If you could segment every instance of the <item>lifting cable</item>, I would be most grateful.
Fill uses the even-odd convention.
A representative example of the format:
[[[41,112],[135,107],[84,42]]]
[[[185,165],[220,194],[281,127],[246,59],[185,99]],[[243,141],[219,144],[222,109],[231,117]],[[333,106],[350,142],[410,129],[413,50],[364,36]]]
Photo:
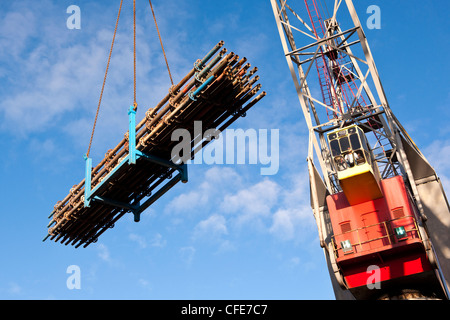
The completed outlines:
[[[98,116],[102,98],[106,80],[110,62],[111,57],[116,35],[118,25],[121,12],[121,11],[123,0],[121,0],[115,27],[112,41],[108,59],[104,77],[102,86],[99,100],[95,118],[91,135],[88,149],[86,155],[88,158],[89,156],[92,142],[95,129]]]
[[[136,2],[137,1],[133,0],[133,45],[134,65],[134,70],[133,74],[134,78],[134,103],[133,101],[134,111],[138,110],[137,109],[136,92]]]
[[[163,45],[162,40],[158,26],[156,18],[151,1],[152,0],[149,0],[149,2],[153,17],[158,35],[161,46],[165,60],[168,71],[172,86],[174,85],[168,62]]]
[[[109,55],[106,68],[102,86],[98,104],[91,135],[87,152],[85,157],[89,157],[91,147],[94,133],[101,103],[107,76],[113,48],[122,7],[123,0],[121,0],[118,13]],[[136,24],[136,0],[133,0],[133,68],[134,66],[133,75],[133,85],[134,89],[133,102],[133,108],[135,112],[137,110],[136,89]],[[163,53],[168,71],[170,79],[172,86],[174,85],[168,62],[163,45],[156,18],[154,10],[152,5],[151,0],[149,2],[155,24]]]

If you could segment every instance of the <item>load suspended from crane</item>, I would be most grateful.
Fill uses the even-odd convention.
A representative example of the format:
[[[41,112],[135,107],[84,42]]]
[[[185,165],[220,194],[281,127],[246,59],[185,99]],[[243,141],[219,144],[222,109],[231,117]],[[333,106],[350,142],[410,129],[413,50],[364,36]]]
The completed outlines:
[[[86,247],[97,240],[100,235],[115,224],[125,213],[130,212],[134,215],[134,220],[138,223],[142,212],[180,181],[187,182],[188,178],[186,161],[213,139],[195,131],[194,122],[200,121],[203,129],[224,130],[238,118],[242,116],[264,96],[265,92],[257,94],[261,88],[261,84],[257,84],[259,77],[254,75],[258,68],[251,69],[245,57],[241,59],[233,52],[227,53],[222,40],[204,58],[196,61],[192,69],[178,84],[174,85],[152,4],[150,0],[149,3],[172,85],[167,95],[153,108],[148,109],[145,117],[136,126],[136,1],[133,0],[133,77],[134,87],[133,104],[128,109],[129,127],[124,139],[106,153],[104,158],[94,168],[89,155],[93,137],[123,4],[121,0],[93,127],[88,149],[85,158],[86,164],[85,179],[71,188],[69,193],[62,201],[58,201],[49,217],[48,233],[44,240],[48,238],[57,242]],[[190,147],[189,156],[175,155],[172,151],[177,142],[172,140],[172,133],[178,129],[186,129],[191,135],[190,146],[183,146],[183,151]]]
[[[251,65],[232,52],[228,53],[221,40],[203,59],[197,60],[190,72],[177,84],[171,87],[168,94],[153,108],[148,109],[145,117],[136,126],[134,105],[129,108],[129,130],[122,141],[106,153],[104,158],[92,169],[91,159],[86,156],[86,176],[80,183],[74,186],[63,200],[57,202],[50,216],[51,220],[48,226],[48,234],[44,240],[48,238],[57,242],[85,247],[96,241],[101,234],[113,226],[125,213],[130,212],[134,214],[135,221],[139,221],[140,214],[179,181],[187,182],[187,167],[185,163],[177,164],[179,159],[172,159],[171,149],[179,142],[171,140],[172,132],[177,129],[187,129],[191,134],[191,157],[211,140],[204,136],[199,144],[194,131],[194,121],[202,121],[203,130],[214,129],[222,131],[240,117],[245,115],[247,111],[266,95],[264,91],[258,94],[262,84],[257,84],[259,77],[255,74],[257,68],[250,69]]]
[[[270,0],[284,52],[309,132],[308,168],[310,177],[311,205],[318,227],[320,244],[324,251],[336,299],[427,298],[449,299],[448,282],[450,278],[450,260],[444,252],[449,252],[450,233],[444,222],[450,218],[450,209],[438,176],[393,113],[389,105],[364,32],[351,0],[317,0]],[[321,174],[314,163],[314,159],[318,160]]]

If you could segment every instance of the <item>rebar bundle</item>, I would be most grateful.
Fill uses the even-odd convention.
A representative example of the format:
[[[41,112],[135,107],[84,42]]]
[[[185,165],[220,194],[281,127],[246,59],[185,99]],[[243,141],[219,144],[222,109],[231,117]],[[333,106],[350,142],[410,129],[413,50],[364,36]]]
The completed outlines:
[[[256,84],[259,78],[255,73],[257,68],[250,69],[250,64],[233,52],[227,53],[221,40],[202,60],[197,60],[192,69],[179,83],[171,87],[168,94],[153,108],[148,109],[145,117],[135,127],[135,147],[141,154],[150,155],[166,161],[173,161],[171,151],[178,142],[171,139],[172,132],[177,129],[187,129],[191,135],[191,158],[210,141],[198,138],[194,135],[194,121],[201,121],[203,130],[211,129],[224,130],[238,118],[242,116],[266,94],[264,91],[258,94],[262,84]],[[124,163],[130,152],[129,145],[129,131],[114,148],[109,150],[98,164],[90,170],[90,185],[92,189],[96,188],[96,199],[113,199],[118,203],[125,203],[132,206],[146,200],[152,195],[158,194],[154,201],[161,195],[182,179],[169,180],[177,170],[176,166],[165,166],[153,161],[137,160],[135,164]],[[116,205],[92,200],[87,207],[85,197],[86,177],[79,184],[72,187],[68,195],[62,200],[57,202],[50,216],[51,220],[48,226],[48,234],[44,240],[48,238],[57,242],[85,247],[96,241],[101,234],[111,227],[126,213],[130,211],[127,206]],[[164,185],[164,192],[160,191]]]

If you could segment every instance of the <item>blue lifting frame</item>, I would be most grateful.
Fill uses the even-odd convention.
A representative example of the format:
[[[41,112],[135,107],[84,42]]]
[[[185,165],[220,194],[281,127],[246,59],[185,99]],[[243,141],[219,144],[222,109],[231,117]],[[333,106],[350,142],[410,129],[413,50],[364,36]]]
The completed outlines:
[[[91,200],[98,201],[113,206],[125,209],[133,213],[135,222],[139,222],[141,213],[171,188],[179,181],[186,183],[188,180],[187,164],[177,165],[170,161],[148,154],[142,152],[136,149],[136,112],[134,106],[130,106],[128,111],[129,121],[129,150],[128,155],[98,184],[93,190],[91,187],[92,159],[84,155],[85,163],[85,179],[84,202],[84,207],[90,207]],[[119,169],[127,165],[135,165],[138,159],[142,159],[165,167],[176,169],[179,173],[162,187],[154,194],[142,203],[131,204],[103,197],[96,194],[104,184],[108,183],[117,173]]]

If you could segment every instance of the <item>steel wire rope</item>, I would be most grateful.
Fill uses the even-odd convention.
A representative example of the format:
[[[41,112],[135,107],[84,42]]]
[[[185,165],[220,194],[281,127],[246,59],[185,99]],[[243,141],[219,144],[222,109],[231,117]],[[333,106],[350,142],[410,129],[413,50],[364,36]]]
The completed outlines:
[[[85,157],[89,157],[95,130],[100,108],[108,72],[113,48],[114,46],[118,25],[122,8],[123,0],[121,0],[118,13],[111,46],[109,53],[108,59],[100,95],[95,117],[87,152]],[[136,0],[133,0],[133,108],[135,112],[137,110],[136,87],[136,77],[137,73],[136,62],[137,61],[136,54]],[[157,22],[155,13],[152,5],[151,0],[149,0],[149,4],[152,12],[153,17],[161,46],[169,76],[172,86],[174,85],[173,80],[167,58],[164,48],[162,40]]]
[[[117,29],[121,12],[123,1],[124,0],[121,0],[118,13],[114,31],[110,50],[104,77],[102,86],[100,94],[99,100],[95,117],[92,131],[88,148],[86,155],[86,157],[89,157],[91,147],[94,133],[101,103],[105,85],[109,68],[110,61],[117,31]]]
[[[134,96],[133,101],[134,111],[138,110],[137,109],[136,92],[136,2],[137,1],[133,0],[133,57],[134,69],[133,73],[134,89]]]
[[[172,86],[174,85],[171,73],[166,55],[163,44],[159,29],[156,18],[154,10],[152,5],[151,0],[149,0],[149,2],[153,17],[158,35],[161,46],[165,60],[169,75]]]

